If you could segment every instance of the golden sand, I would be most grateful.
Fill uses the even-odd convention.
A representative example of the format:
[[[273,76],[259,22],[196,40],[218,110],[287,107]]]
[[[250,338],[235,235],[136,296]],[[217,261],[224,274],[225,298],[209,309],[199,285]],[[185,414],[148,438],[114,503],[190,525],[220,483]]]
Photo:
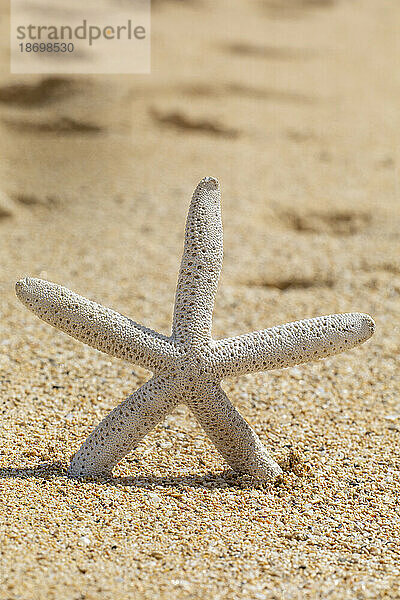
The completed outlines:
[[[368,599],[400,597],[399,441],[400,259],[398,172],[400,78],[398,64],[400,9],[397,1],[214,1],[171,2],[158,0],[153,7],[152,76],[63,78],[58,84],[35,77],[9,76],[5,44],[8,28],[6,2],[1,3],[3,44],[0,95],[1,160],[0,229],[0,387],[2,411],[0,453],[0,598],[6,600],[204,599]],[[230,472],[186,408],[178,408],[116,469],[113,480],[82,482],[66,478],[68,459],[103,416],[148,378],[147,372],[87,348],[39,321],[15,300],[13,285],[24,274],[56,281],[168,334],[186,213],[193,186],[205,175],[217,176],[222,183],[225,259],[214,318],[215,338],[336,311],[363,311],[376,318],[377,333],[364,347],[319,363],[225,381],[225,390],[286,470],[284,481],[268,489]]]

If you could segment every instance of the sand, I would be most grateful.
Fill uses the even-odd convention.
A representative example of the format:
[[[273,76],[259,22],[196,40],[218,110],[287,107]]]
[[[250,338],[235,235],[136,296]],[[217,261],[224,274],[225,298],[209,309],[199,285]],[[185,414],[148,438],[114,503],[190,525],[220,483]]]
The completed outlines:
[[[158,1],[154,4],[151,76],[63,77],[59,83],[39,76],[11,76],[8,72],[6,2],[1,3],[0,168],[0,394],[2,411],[0,447],[0,599],[74,599],[334,599],[399,598],[399,493],[400,207],[398,189],[399,99],[398,38],[400,11],[397,0],[230,2],[226,0]],[[216,338],[331,312],[361,311],[372,314],[377,324],[375,336],[361,348],[318,363],[224,381],[224,388],[276,458],[293,455],[282,483],[265,487],[231,473],[186,408],[180,407],[116,468],[112,480],[82,482],[66,478],[68,459],[102,417],[150,376],[146,371],[89,349],[36,319],[14,297],[14,281],[27,274],[55,281],[168,334],[187,207],[194,186],[205,174],[219,177],[222,187],[226,255],[213,322]]]

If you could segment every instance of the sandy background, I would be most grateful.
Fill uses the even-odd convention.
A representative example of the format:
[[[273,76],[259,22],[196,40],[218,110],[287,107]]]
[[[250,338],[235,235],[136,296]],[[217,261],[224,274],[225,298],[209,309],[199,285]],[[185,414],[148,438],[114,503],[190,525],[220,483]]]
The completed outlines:
[[[250,600],[399,598],[400,346],[399,60],[400,8],[396,0],[337,0],[179,1],[153,0],[152,76],[50,78],[9,76],[8,69],[8,19],[6,2],[1,2],[0,169],[0,384],[1,412],[0,473],[0,599],[246,599]],[[362,311],[375,316],[376,335],[362,348],[319,363],[226,381],[224,388],[276,457],[295,449],[308,469],[286,473],[284,482],[271,488],[254,487],[244,478],[234,478],[185,407],[176,409],[115,472],[114,480],[84,483],[68,479],[64,472],[70,456],[104,415],[149,376],[147,372],[89,349],[42,323],[16,301],[13,282],[25,275],[45,277],[116,309],[153,328],[169,334],[176,277],[182,248],[184,223],[192,189],[205,174],[221,179],[226,260],[215,309],[214,334],[219,337],[331,312]]]

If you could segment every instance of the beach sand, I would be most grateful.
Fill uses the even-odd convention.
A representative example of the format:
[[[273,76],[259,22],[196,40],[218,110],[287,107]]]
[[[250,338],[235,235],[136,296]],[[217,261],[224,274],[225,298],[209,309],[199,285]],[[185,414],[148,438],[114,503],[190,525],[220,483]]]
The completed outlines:
[[[290,0],[157,2],[152,13],[152,74],[148,76],[65,76],[61,78],[9,75],[7,3],[1,3],[0,168],[0,390],[1,406],[0,473],[0,598],[5,600],[226,599],[266,600],[399,598],[400,337],[399,68],[400,8],[396,0],[312,1]],[[146,371],[90,349],[38,320],[16,300],[13,282],[26,275],[50,279],[169,335],[187,209],[194,186],[207,174],[219,178],[222,187],[225,257],[214,317],[214,336],[223,337],[299,319],[336,312],[365,311],[376,319],[376,335],[361,348],[317,363],[224,381],[224,388],[273,454],[289,464],[283,481],[269,488],[232,474],[186,408],[180,406],[115,469],[113,479],[82,483],[65,476],[69,459],[96,424],[114,407],[150,376]]]

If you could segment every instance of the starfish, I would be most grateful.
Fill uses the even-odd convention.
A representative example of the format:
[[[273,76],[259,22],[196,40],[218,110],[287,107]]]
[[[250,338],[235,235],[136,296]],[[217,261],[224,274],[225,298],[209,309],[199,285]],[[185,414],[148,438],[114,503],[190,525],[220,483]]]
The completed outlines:
[[[68,473],[73,477],[109,475],[115,465],[135,447],[179,403],[186,403],[223,457],[234,470],[269,482],[282,475],[281,467],[269,454],[252,428],[231,403],[220,384],[223,378],[272,369],[287,367],[323,358],[352,348],[365,341],[374,333],[374,322],[369,315],[358,313],[336,314],[298,321],[230,338],[215,340],[211,337],[213,306],[223,259],[223,237],[219,183],[214,177],[205,177],[194,191],[187,218],[184,248],[177,285],[171,337],[165,336],[141,325],[109,308],[104,307],[54,283],[34,278],[21,279],[16,285],[16,294],[21,301],[44,321],[98,350],[141,366],[153,372],[154,376],[106,416],[72,457]]]

